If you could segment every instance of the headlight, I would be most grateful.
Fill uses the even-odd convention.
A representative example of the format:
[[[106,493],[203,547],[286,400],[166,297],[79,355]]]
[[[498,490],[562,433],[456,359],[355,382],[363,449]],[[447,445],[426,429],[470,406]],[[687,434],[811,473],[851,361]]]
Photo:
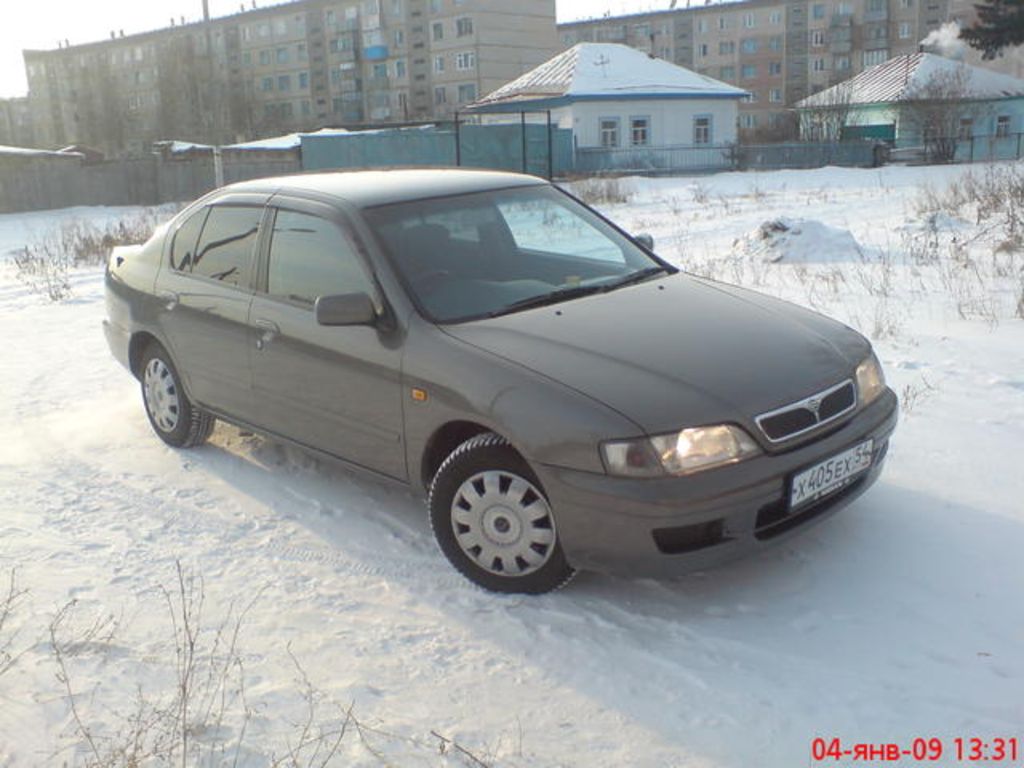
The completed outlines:
[[[625,441],[608,442],[602,445],[602,452],[606,468],[610,474],[635,477],[655,477],[667,474],[682,475],[740,461],[761,452],[758,446],[743,429],[729,424],[685,429],[677,433]]]
[[[856,368],[856,381],[861,405],[867,405],[878,397],[885,389],[885,380],[880,363],[873,352]]]

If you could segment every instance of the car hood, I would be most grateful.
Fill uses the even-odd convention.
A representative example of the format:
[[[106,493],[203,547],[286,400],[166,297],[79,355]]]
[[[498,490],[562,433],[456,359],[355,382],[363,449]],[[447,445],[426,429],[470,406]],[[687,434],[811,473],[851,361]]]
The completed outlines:
[[[869,345],[861,335],[839,323],[799,307],[746,290],[677,273],[666,278],[550,306],[474,322],[445,326],[444,330],[456,338],[525,367],[572,388],[615,409],[651,434],[703,423],[737,422],[752,428],[754,416],[815,393],[852,376],[856,365],[868,354]]]

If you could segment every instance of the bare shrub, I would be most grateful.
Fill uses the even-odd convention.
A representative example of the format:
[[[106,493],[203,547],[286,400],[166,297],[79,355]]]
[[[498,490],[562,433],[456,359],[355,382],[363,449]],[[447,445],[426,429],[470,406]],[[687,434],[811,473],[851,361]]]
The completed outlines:
[[[594,177],[575,182],[572,186],[573,193],[581,200],[589,205],[604,204],[620,204],[629,202],[631,195],[620,179],[613,177]]]
[[[25,651],[18,651],[14,648],[17,637],[17,633],[9,628],[13,614],[27,592],[17,586],[16,577],[16,570],[12,568],[8,577],[8,586],[0,595],[0,676],[9,671]]]
[[[701,205],[705,205],[709,202],[710,196],[710,191],[707,185],[698,181],[692,188],[693,201]]]
[[[14,261],[17,278],[32,292],[43,296],[52,302],[63,301],[72,295],[69,271],[73,263],[73,258],[65,251],[61,249],[55,240],[49,238],[15,252]]]
[[[906,415],[912,414],[916,409],[918,405],[938,392],[938,387],[929,382],[927,378],[922,375],[919,379],[906,385],[902,388],[900,400],[901,404],[901,411]]]

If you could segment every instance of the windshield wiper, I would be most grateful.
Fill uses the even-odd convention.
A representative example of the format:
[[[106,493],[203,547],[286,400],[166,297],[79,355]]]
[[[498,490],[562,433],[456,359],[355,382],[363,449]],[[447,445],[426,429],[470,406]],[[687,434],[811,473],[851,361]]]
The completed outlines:
[[[488,317],[495,317],[525,309],[545,306],[596,293],[606,291],[607,285],[579,285],[566,287],[544,294],[534,296],[515,301],[503,307],[488,314]]]
[[[603,285],[603,290],[607,291],[641,282],[658,274],[664,273],[668,274],[671,271],[667,268],[659,265],[642,269],[630,274],[615,282]]]

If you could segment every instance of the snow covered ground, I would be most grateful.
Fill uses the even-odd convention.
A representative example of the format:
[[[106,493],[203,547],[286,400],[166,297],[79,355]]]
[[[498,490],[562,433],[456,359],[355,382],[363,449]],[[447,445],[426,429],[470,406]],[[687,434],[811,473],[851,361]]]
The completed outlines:
[[[152,717],[174,699],[181,620],[176,562],[195,578],[192,620],[199,625],[191,723],[213,713],[188,735],[208,764],[267,765],[290,754],[298,765],[318,765],[336,741],[335,765],[642,766],[810,766],[812,738],[906,745],[918,737],[941,737],[950,758],[954,738],[1024,737],[1024,321],[1016,317],[1024,264],[997,224],[972,213],[927,210],[925,188],[939,195],[970,171],[963,168],[892,168],[877,170],[828,169],[620,182],[630,200],[599,206],[627,229],[653,233],[659,253],[688,270],[767,291],[834,315],[870,335],[905,408],[882,480],[836,518],[757,558],[673,582],[629,581],[585,573],[559,594],[527,599],[486,594],[461,581],[435,548],[421,503],[404,490],[357,477],[298,452],[220,425],[209,445],[192,452],[171,451],[149,431],[135,381],[111,359],[102,337],[102,273],[96,268],[73,273],[73,298],[54,305],[23,288],[9,262],[0,263],[0,591],[13,567],[22,594],[0,626],[0,766],[94,765],[131,736],[133,712]],[[0,256],[54,230],[69,216],[107,222],[125,211],[79,209],[0,218]],[[245,611],[233,651],[225,641]]]

